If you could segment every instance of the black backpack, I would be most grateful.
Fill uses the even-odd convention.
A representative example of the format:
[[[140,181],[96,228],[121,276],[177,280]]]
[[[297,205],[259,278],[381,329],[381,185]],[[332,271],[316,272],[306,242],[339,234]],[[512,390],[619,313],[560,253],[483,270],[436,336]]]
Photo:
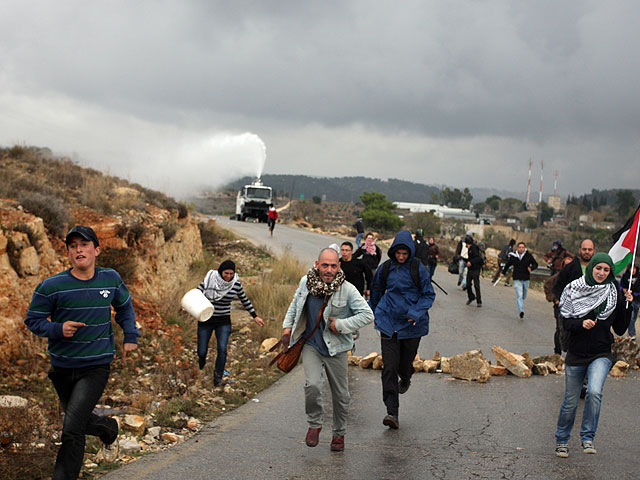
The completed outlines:
[[[411,277],[416,288],[421,289],[421,285],[419,269],[421,264],[420,260],[412,256],[410,263]],[[375,284],[374,287],[379,290],[385,291],[387,286],[387,278],[389,274],[391,262],[391,258],[380,265],[381,273],[381,280],[382,282],[381,287],[376,288]]]

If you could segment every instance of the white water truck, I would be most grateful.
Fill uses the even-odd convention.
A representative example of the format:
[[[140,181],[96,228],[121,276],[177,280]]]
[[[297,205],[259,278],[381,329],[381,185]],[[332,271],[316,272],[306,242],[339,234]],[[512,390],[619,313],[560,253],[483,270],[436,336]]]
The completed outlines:
[[[236,208],[236,213],[235,218],[239,221],[244,221],[248,218],[256,219],[262,223],[266,223],[268,218],[268,209],[273,200],[272,195],[272,187],[264,186],[260,178],[256,178],[250,185],[244,185],[239,191],[237,195]]]

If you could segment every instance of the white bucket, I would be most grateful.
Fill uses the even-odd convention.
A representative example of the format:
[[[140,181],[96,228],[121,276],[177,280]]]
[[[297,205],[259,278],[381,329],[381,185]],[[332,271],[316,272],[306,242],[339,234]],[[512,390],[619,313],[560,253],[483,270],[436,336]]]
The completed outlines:
[[[201,291],[197,289],[191,289],[181,298],[181,305],[184,310],[201,322],[208,320],[212,315],[214,311],[214,307]]]

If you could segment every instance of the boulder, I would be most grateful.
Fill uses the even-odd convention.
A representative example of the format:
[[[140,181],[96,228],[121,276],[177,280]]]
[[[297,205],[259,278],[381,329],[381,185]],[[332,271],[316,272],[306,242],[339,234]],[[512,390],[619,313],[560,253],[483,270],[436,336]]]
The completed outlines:
[[[373,369],[376,370],[381,370],[383,367],[383,359],[381,355],[378,355],[374,360],[372,366]]]
[[[351,355],[348,359],[348,363],[349,365],[358,366],[362,357],[360,356]]]
[[[532,373],[530,368],[526,365],[524,357],[510,352],[499,346],[493,346],[492,350],[496,358],[498,364],[505,367],[513,374],[522,378],[530,377]]]
[[[361,368],[371,368],[374,361],[378,355],[378,353],[376,352],[371,352],[371,353],[367,355],[360,360],[359,364]]]
[[[126,437],[119,440],[119,448],[122,453],[126,453],[128,454],[138,452],[142,450],[142,447],[134,437]]]
[[[557,370],[562,370],[564,363],[564,361],[561,355],[557,354],[550,354],[552,355],[547,355],[535,357],[532,359],[534,364],[549,363],[553,365]]]
[[[137,436],[143,435],[146,426],[146,422],[144,417],[137,415],[125,415],[122,424],[122,428],[133,433]]]
[[[450,357],[449,361],[451,369],[451,373],[453,377],[470,381],[474,380],[483,383],[487,382],[490,377],[490,362],[485,358],[480,350],[475,350]]]
[[[442,373],[449,374],[451,373],[450,360],[448,357],[441,357],[440,366],[441,371],[442,369]]]
[[[440,363],[439,361],[431,360],[424,360],[422,368],[423,371],[428,373],[432,373],[436,372],[439,368],[440,367]]]
[[[630,365],[635,363],[635,359],[640,351],[640,347],[636,341],[636,340],[630,337],[616,337],[612,346],[612,350],[614,361],[618,361],[621,360]]]
[[[549,368],[547,363],[540,363],[538,364],[534,364],[532,371],[533,374],[538,375],[547,376],[550,372]]]
[[[413,366],[415,371],[422,371],[423,361],[419,356],[417,353],[416,355],[413,362]]]
[[[23,277],[28,276],[36,276],[40,271],[40,260],[35,247],[33,246],[29,246],[20,251],[17,261],[17,271],[19,275]]]
[[[508,375],[508,371],[505,367],[498,365],[491,365],[490,370],[490,375],[495,376],[506,376]]]
[[[528,352],[524,352],[521,356],[524,360],[526,366],[530,369],[532,369],[535,363],[534,362],[532,358]]]
[[[166,432],[161,435],[161,439],[165,442],[172,443],[176,443],[184,439],[185,438],[181,435],[176,434],[171,432]]]
[[[202,424],[200,420],[193,417],[190,417],[187,423],[187,428],[191,430],[197,430]]]
[[[268,338],[264,340],[263,341],[259,348],[259,353],[267,353],[272,347],[278,343],[279,339],[275,338]]]
[[[626,376],[629,370],[629,365],[628,363],[621,360],[618,360],[613,366],[609,372],[611,376],[616,377],[622,377]]]

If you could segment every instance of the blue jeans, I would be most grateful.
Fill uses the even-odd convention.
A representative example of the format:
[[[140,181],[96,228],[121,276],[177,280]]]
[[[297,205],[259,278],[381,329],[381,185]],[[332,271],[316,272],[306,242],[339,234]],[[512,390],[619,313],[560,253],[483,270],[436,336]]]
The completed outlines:
[[[217,353],[214,370],[214,378],[222,379],[225,367],[227,355],[227,347],[228,341],[232,328],[230,324],[215,326],[209,321],[203,322],[199,322],[197,332],[197,356],[206,358],[208,350],[209,342],[213,332],[215,331],[217,346]]]
[[[430,276],[432,279],[437,266],[437,263],[433,264],[429,263],[431,264],[428,264],[428,268],[430,275]]]
[[[513,280],[513,283],[516,294],[516,299],[519,312],[523,312],[523,303],[527,296],[529,286],[530,282],[529,280]]]
[[[458,283],[462,285],[462,287],[466,287],[467,283],[467,261],[463,259],[459,259],[459,274]]]
[[[628,333],[630,337],[635,337],[636,335],[635,323],[637,318],[640,305],[640,300],[634,300],[632,303],[632,310],[631,317],[628,329]]]
[[[60,448],[57,455],[52,480],[59,480],[76,479],[82,467],[85,447],[85,435],[91,435],[99,437],[103,442],[110,444],[117,438],[118,432],[117,422],[112,418],[96,415],[92,413],[103,392],[109,378],[110,364],[104,364],[95,366],[76,368],[68,368],[52,367],[48,375],[58,395],[62,409],[65,413]]]
[[[360,248],[361,244],[362,236],[363,238],[364,233],[357,233],[357,234],[355,238],[355,242],[357,246],[357,248]]]
[[[581,390],[586,376],[588,381],[580,434],[581,441],[593,441],[598,423],[602,400],[603,386],[613,362],[607,357],[601,357],[592,361],[589,365],[571,366],[565,366],[565,394],[557,423],[556,442],[564,444],[568,443],[575,418]]]

